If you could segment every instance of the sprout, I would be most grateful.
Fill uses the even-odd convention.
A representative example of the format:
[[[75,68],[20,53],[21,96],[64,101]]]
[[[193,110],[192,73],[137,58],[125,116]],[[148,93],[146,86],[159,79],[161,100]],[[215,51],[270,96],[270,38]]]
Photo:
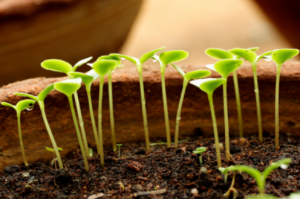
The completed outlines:
[[[223,94],[224,110],[224,114],[225,134],[225,148],[226,156],[227,160],[230,160],[230,147],[229,128],[228,114],[227,99],[227,79],[228,75],[234,71],[239,67],[240,67],[243,62],[242,60],[230,59],[227,59],[219,61],[213,65],[207,65],[207,67],[220,73],[222,77],[226,80],[223,84]]]
[[[82,153],[83,158],[86,171],[88,172],[89,170],[89,165],[87,159],[87,154],[83,145],[83,144],[76,116],[74,108],[74,104],[73,101],[72,96],[81,86],[81,78],[73,78],[75,79],[70,79],[59,82],[54,83],[54,88],[59,91],[65,94],[68,98],[72,115],[79,143],[80,149]]]
[[[180,99],[178,107],[176,119],[175,136],[174,140],[175,144],[175,148],[178,148],[178,143],[179,129],[179,125],[181,117],[180,115],[183,101],[186,89],[187,86],[189,81],[193,79],[200,79],[208,76],[212,73],[210,71],[206,70],[197,70],[189,72],[185,74],[183,70],[176,66],[172,64],[172,65],[183,77],[183,85]]]
[[[77,68],[85,64],[91,60],[92,58],[93,57],[89,57],[78,61],[72,68],[72,65],[62,60],[56,59],[49,59],[42,62],[41,65],[44,69],[50,70],[52,71],[65,73],[67,75],[71,78],[73,77],[68,74],[71,72],[75,72]],[[79,121],[79,125],[80,127],[83,140],[84,147],[85,147],[86,154],[88,157],[88,149],[89,151],[87,140],[84,126],[84,122],[82,116],[79,99],[78,97],[77,90],[74,94],[74,96],[77,112]]]
[[[264,58],[269,55],[272,54],[272,51],[267,52],[259,56],[258,57],[254,51],[258,48],[246,49],[237,48],[235,49],[229,50],[229,52],[239,57],[243,58],[251,63],[253,72],[255,92],[256,97],[257,115],[258,123],[259,141],[262,142],[263,140],[262,129],[261,112],[260,108],[259,89],[257,77],[257,62],[262,58]]]
[[[297,49],[280,49],[278,50],[274,50],[271,56],[272,60],[276,63],[277,71],[276,82],[275,101],[275,149],[278,149],[279,147],[279,91],[280,75],[281,67],[283,63],[290,59],[299,54],[299,50]]]
[[[100,160],[101,166],[104,166],[104,157],[103,146],[102,127],[102,107],[103,89],[104,79],[105,75],[109,73],[109,71],[110,71],[116,67],[118,63],[116,61],[110,60],[99,60],[95,62],[94,62],[92,66],[96,73],[98,73],[98,74],[100,78],[99,93],[99,97],[98,124],[99,141],[100,147]]]
[[[226,82],[226,79],[220,78],[205,78],[207,79],[194,80],[190,82],[192,84],[199,88],[206,93],[207,93],[208,97],[209,105],[210,105],[211,113],[213,124],[214,135],[216,150],[218,167],[221,167],[221,158],[220,153],[219,138],[218,134],[217,125],[214,108],[213,101],[213,94],[214,90]]]
[[[202,161],[202,153],[206,151],[206,147],[199,147],[194,151],[192,152],[195,154],[199,154],[199,160],[200,164],[204,163]]]
[[[35,103],[35,101],[34,100],[26,99],[25,100],[19,101],[15,106],[11,104],[6,102],[4,102],[0,103],[4,106],[10,107],[14,109],[16,111],[17,117],[18,127],[19,141],[23,158],[24,164],[26,166],[28,166],[29,165],[26,158],[24,149],[23,144],[22,134],[21,129],[21,112],[26,109],[27,110],[29,111],[32,110]]]
[[[167,65],[168,64],[169,64],[180,61],[188,57],[188,52],[181,50],[174,50],[172,51],[168,51],[161,53],[158,57],[157,55],[153,55],[153,58],[158,61],[160,65],[161,75],[162,91],[164,108],[164,112],[166,128],[167,146],[167,147],[171,147],[171,139],[169,121],[168,108],[167,103],[167,99],[165,83],[165,69]]]
[[[284,158],[286,159],[282,159],[268,166],[262,173],[258,170],[254,168],[248,166],[242,165],[236,165],[225,168],[219,168],[219,169],[223,175],[224,173],[225,178],[224,179],[226,184],[227,180],[227,177],[228,171],[235,172],[244,172],[248,174],[254,178],[255,179],[259,189],[259,195],[261,195],[255,198],[265,198],[263,197],[264,195],[265,183],[267,178],[272,171],[276,169],[282,165],[289,165],[291,161],[291,159],[289,158]],[[251,198],[253,197],[249,197],[247,198]]]
[[[147,116],[146,107],[146,103],[144,91],[144,85],[142,73],[142,67],[143,63],[147,61],[148,59],[153,57],[155,54],[157,52],[165,48],[166,47],[161,47],[163,48],[156,49],[152,51],[146,53],[140,57],[140,59],[133,57],[128,56],[119,54],[110,54],[110,57],[117,57],[122,59],[126,59],[130,61],[136,65],[139,75],[140,90],[141,96],[141,100],[143,119],[145,135],[146,148],[149,152],[150,150],[150,145],[148,127]]]
[[[54,158],[51,162],[51,165],[53,165],[52,161],[53,162],[54,160],[55,164],[55,169],[57,169],[56,161],[57,159],[55,155],[55,150],[54,149],[49,147],[45,147],[47,151],[52,152],[54,156]],[[59,147],[57,147],[58,152],[59,151],[63,151],[63,149]],[[62,169],[61,167],[60,169]]]
[[[122,144],[116,144],[116,145],[118,148],[118,158],[120,158],[120,152]]]
[[[59,151],[54,137],[48,122],[45,111],[45,105],[44,101],[47,95],[54,89],[54,85],[52,84],[50,85],[40,92],[38,96],[34,96],[29,94],[23,93],[13,93],[18,96],[26,97],[30,98],[38,103],[41,111],[42,117],[44,122],[50,139],[56,155],[60,169],[63,169],[63,165]]]

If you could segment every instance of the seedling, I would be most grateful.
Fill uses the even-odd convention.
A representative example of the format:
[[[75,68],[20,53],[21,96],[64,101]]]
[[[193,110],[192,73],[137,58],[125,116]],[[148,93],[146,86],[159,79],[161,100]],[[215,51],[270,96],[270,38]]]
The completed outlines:
[[[54,149],[49,147],[45,147],[47,151],[52,152],[54,156],[54,159],[53,160],[55,164],[55,171],[57,168],[56,163],[57,157],[55,155],[55,150]],[[57,147],[58,152],[59,151],[63,151],[63,149],[59,147]],[[53,166],[53,163],[52,164]]]
[[[155,54],[157,52],[165,48],[166,47],[161,47],[163,48],[156,49],[152,51],[146,53],[142,55],[139,59],[134,57],[118,54],[110,54],[111,58],[112,57],[124,58],[130,61],[136,65],[139,75],[140,90],[141,96],[141,102],[143,118],[144,128],[145,136],[146,148],[149,152],[150,150],[150,145],[148,128],[147,115],[146,107],[146,103],[144,91],[144,85],[142,71],[142,67],[143,63],[147,61],[148,59],[153,57]]]
[[[171,147],[171,138],[169,122],[168,108],[167,103],[167,99],[165,83],[165,69],[167,65],[168,64],[169,64],[183,60],[187,58],[189,54],[188,53],[188,52],[181,50],[174,50],[172,51],[167,51],[162,53],[158,56],[159,55],[153,55],[153,58],[158,61],[160,65],[162,89],[163,100],[164,108],[164,112],[166,128],[167,146],[167,147]]]
[[[220,73],[222,77],[226,80],[223,84],[223,94],[224,110],[224,114],[225,134],[225,147],[226,159],[229,160],[230,160],[230,147],[229,128],[228,114],[227,99],[227,79],[228,75],[234,71],[239,67],[241,66],[243,62],[242,60],[230,59],[224,59],[226,60],[221,60],[216,63],[213,65],[207,65],[207,67]]]
[[[282,159],[270,165],[262,172],[254,168],[248,166],[242,165],[236,165],[225,168],[219,168],[219,169],[224,176],[225,184],[227,181],[228,171],[235,172],[244,172],[248,174],[254,178],[255,179],[259,189],[259,195],[255,196],[256,197],[250,196],[252,197],[247,197],[248,199],[257,198],[262,199],[271,197],[272,198],[271,196],[264,194],[265,188],[265,183],[267,178],[271,172],[279,167],[283,168],[281,169],[286,169],[290,163],[291,161],[291,159],[287,158],[283,159]]]
[[[110,70],[114,69],[117,65],[118,64],[116,61],[110,60],[100,60],[95,62],[94,62],[92,66],[96,73],[98,73],[98,74],[100,78],[99,93],[99,97],[98,124],[99,141],[100,147],[100,160],[101,166],[104,166],[104,159],[103,146],[102,127],[102,108],[103,90],[104,78],[106,74],[108,74]]]
[[[68,98],[72,115],[79,143],[80,149],[82,153],[83,158],[86,171],[88,172],[89,170],[89,165],[87,159],[87,154],[83,145],[83,144],[79,128],[78,123],[75,112],[74,107],[72,96],[81,86],[81,78],[73,78],[75,79],[70,79],[59,82],[54,83],[54,88],[59,91],[65,94]]]
[[[258,121],[258,125],[259,141],[262,142],[263,140],[262,130],[261,111],[260,107],[259,90],[257,75],[257,62],[262,58],[264,58],[269,55],[272,54],[272,51],[267,52],[259,56],[257,56],[253,49],[246,49],[237,48],[235,49],[229,50],[229,52],[239,57],[243,58],[251,63],[253,72],[255,92],[256,97],[257,117]],[[254,49],[255,51],[256,49],[256,48]]]
[[[199,154],[199,160],[200,164],[203,164],[202,159],[202,152],[203,154],[206,150],[206,147],[199,147],[194,151],[192,152],[195,154]]]
[[[44,101],[47,95],[54,89],[54,85],[52,84],[50,85],[40,92],[38,96],[34,96],[29,94],[23,93],[14,93],[15,95],[25,97],[31,98],[33,100],[38,103],[41,111],[42,117],[44,122],[50,139],[52,144],[52,146],[55,152],[59,166],[60,169],[63,169],[63,165],[59,151],[54,137],[48,122],[45,111],[45,105]]]
[[[175,136],[174,140],[175,144],[175,148],[178,148],[178,143],[179,129],[179,125],[181,117],[181,110],[184,97],[186,89],[187,86],[189,81],[193,79],[200,79],[208,76],[212,73],[210,71],[206,70],[197,70],[186,73],[180,68],[173,64],[172,65],[183,77],[183,85],[180,99],[178,107],[176,119]]]
[[[217,128],[217,124],[215,114],[213,102],[213,93],[215,90],[217,88],[227,81],[225,80],[227,79],[219,78],[205,78],[207,79],[194,80],[190,82],[193,86],[194,85],[199,88],[206,93],[207,93],[208,97],[209,104],[210,106],[214,132],[215,146],[216,150],[218,167],[220,167],[222,166],[221,161],[220,149],[218,132]]]
[[[118,148],[118,158],[120,158],[120,152],[122,144],[116,144],[116,145]]]
[[[281,68],[283,63],[299,54],[299,50],[297,49],[280,49],[278,50],[274,50],[272,54],[271,55],[272,60],[276,63],[277,72],[276,79],[275,101],[275,149],[278,149],[279,147],[279,92],[280,74]]]
[[[46,60],[41,63],[41,66],[45,69],[53,71],[65,73],[67,75],[71,78],[73,77],[68,74],[68,73],[73,72],[75,72],[77,68],[85,64],[91,60],[92,58],[93,57],[89,57],[78,61],[72,68],[72,65],[62,60],[56,59],[50,59]],[[78,96],[77,91],[74,93],[74,97],[77,111],[79,122],[80,127],[83,140],[84,147],[85,147],[86,154],[88,157],[88,145],[85,131],[84,124],[81,112],[80,104]]]
[[[26,166],[28,166],[29,165],[26,158],[25,151],[23,145],[22,133],[21,128],[21,112],[26,109],[26,110],[30,111],[33,109],[35,102],[34,100],[26,99],[24,100],[22,100],[17,103],[16,106],[15,106],[11,104],[6,102],[4,102],[0,103],[4,106],[10,107],[14,109],[16,111],[17,117],[18,127],[19,141],[23,158],[24,164]]]

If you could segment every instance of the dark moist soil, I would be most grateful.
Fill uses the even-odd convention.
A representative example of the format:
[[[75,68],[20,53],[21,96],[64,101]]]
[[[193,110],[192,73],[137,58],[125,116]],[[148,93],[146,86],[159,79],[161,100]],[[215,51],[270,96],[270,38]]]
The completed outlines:
[[[224,198],[223,195],[230,186],[233,174],[229,173],[228,182],[224,183],[223,177],[217,167],[213,138],[191,137],[188,142],[182,143],[178,149],[168,148],[164,145],[152,146],[150,152],[146,152],[143,144],[124,144],[121,148],[121,155],[119,159],[117,153],[112,152],[110,148],[106,148],[105,155],[105,167],[99,167],[99,158],[89,158],[90,172],[85,172],[83,163],[80,153],[75,153],[63,159],[65,170],[57,170],[49,164],[39,163],[32,164],[28,167],[13,165],[5,168],[5,172],[0,175],[0,198],[27,198],[98,198],[89,196],[100,193],[97,197],[106,198],[200,198],[210,199]],[[256,136],[240,140],[236,139],[231,141],[232,160],[226,162],[224,151],[222,149],[222,162],[223,168],[233,164],[248,165],[263,171],[269,164],[283,158],[291,158],[292,162],[289,168],[285,170],[279,168],[270,174],[266,183],[266,193],[281,197],[286,196],[300,188],[300,144],[298,139],[280,136],[281,149],[276,152],[274,148],[274,141],[272,137],[266,136],[263,143],[259,143]],[[238,198],[242,198],[246,195],[259,192],[255,180],[245,173],[237,174],[235,188],[238,192]],[[199,166],[199,157],[191,152],[200,146],[206,146],[207,150],[203,155],[203,164]],[[201,167],[206,167],[201,169],[203,173],[199,173]],[[225,142],[221,137],[221,142]]]

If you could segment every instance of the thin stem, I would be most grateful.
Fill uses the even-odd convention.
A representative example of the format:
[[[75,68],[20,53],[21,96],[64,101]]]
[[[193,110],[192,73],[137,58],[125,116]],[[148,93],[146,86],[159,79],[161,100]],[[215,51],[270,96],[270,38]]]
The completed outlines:
[[[22,133],[21,128],[21,112],[17,112],[18,128],[19,137],[19,141],[20,145],[23,158],[24,164],[26,166],[28,166],[29,165],[26,158],[25,151],[23,145]]]
[[[99,94],[99,99],[98,116],[98,130],[99,136],[100,152],[100,163],[103,168],[104,165],[104,159],[103,144],[102,127],[102,106],[103,92],[104,76],[100,76]]]
[[[97,151],[99,155],[100,153],[100,147],[98,135],[97,129],[96,125],[95,120],[93,109],[92,101],[91,99],[91,95],[90,88],[86,87],[87,94],[89,106],[90,115],[92,124],[92,126],[95,138],[97,147]]]
[[[227,96],[227,78],[223,85],[223,94],[224,110],[224,116],[225,132],[225,149],[226,159],[229,160],[230,160],[230,145],[229,128],[228,113]]]
[[[86,155],[89,156],[89,149],[87,140],[86,135],[84,124],[82,116],[80,104],[78,96],[77,91],[74,92],[74,96],[76,107],[77,113],[79,121],[79,125],[80,127],[83,140],[83,142],[85,149]]]
[[[239,123],[239,137],[243,137],[243,124],[242,115],[240,99],[239,88],[237,73],[235,70],[233,73],[233,77],[235,93],[237,106],[237,110]]]
[[[181,111],[184,97],[187,85],[188,85],[188,80],[184,79],[183,84],[181,95],[178,107],[176,119],[175,136],[174,141],[175,145],[174,143],[175,148],[178,148],[178,144],[179,130],[179,125],[181,117]]]
[[[169,123],[169,117],[168,113],[167,98],[166,94],[165,79],[164,72],[161,72],[161,79],[162,91],[163,97],[164,111],[165,121],[166,129],[167,145],[168,148],[171,147],[171,139]]]
[[[110,120],[111,132],[112,136],[112,140],[113,150],[114,152],[117,151],[116,141],[115,134],[115,125],[114,121],[113,106],[113,102],[112,85],[112,80],[111,75],[112,77],[112,72],[109,72],[108,75],[108,86],[109,100],[109,104]]]
[[[44,104],[43,102],[39,102],[40,107],[42,116],[44,122],[49,136],[55,153],[56,157],[58,161],[59,167],[61,169],[63,169],[63,165],[61,157],[57,147],[57,145],[52,132],[47,119],[45,111]]]
[[[280,78],[281,64],[278,64],[277,67],[276,85],[275,98],[275,148],[276,150],[279,149],[279,90]]]
[[[252,66],[253,71],[254,83],[256,99],[257,114],[258,124],[259,141],[261,142],[263,141],[262,128],[261,112],[260,105],[260,101],[259,92],[258,81],[256,69],[256,63],[253,63]]]
[[[76,131],[76,133],[78,138],[80,149],[82,153],[82,155],[84,162],[85,168],[88,173],[89,169],[89,165],[87,160],[87,156],[84,148],[81,136],[78,124],[75,112],[74,107],[72,96],[68,96],[68,100],[69,100],[70,107],[72,114],[73,119]]]
[[[221,160],[220,149],[219,142],[219,138],[218,134],[217,125],[215,114],[213,102],[213,98],[212,94],[208,94],[208,98],[211,111],[211,113],[213,124],[214,135],[215,145],[216,150],[217,158],[218,167],[222,167]]]
[[[120,145],[118,148],[118,158],[120,158]]]
[[[199,161],[201,165],[203,163],[202,158],[202,154],[199,155]]]
[[[140,90],[141,96],[141,101],[142,109],[143,119],[145,135],[146,147],[147,151],[150,151],[150,145],[149,136],[148,127],[147,116],[146,105],[144,89],[144,85],[143,81],[142,70],[140,70],[139,73]]]

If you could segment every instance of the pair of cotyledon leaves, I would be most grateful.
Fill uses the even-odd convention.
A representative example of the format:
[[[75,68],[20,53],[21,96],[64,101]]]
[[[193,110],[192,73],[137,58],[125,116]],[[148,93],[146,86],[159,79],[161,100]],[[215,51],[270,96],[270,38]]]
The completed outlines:
[[[206,151],[206,147],[199,147],[194,151],[192,152],[195,154],[201,154]]]

